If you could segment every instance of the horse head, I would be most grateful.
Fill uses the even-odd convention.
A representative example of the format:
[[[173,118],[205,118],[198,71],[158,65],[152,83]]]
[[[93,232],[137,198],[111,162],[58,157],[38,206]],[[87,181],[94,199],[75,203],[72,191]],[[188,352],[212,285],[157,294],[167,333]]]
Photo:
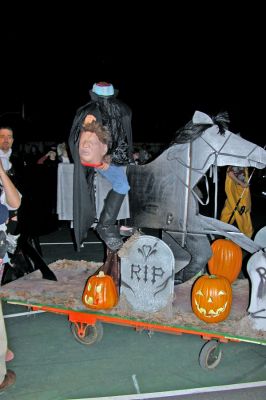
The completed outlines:
[[[215,124],[204,131],[200,138],[203,141],[212,148],[214,159],[218,166],[233,165],[247,167],[254,167],[260,169],[264,168],[266,164],[266,153],[264,149],[256,144],[242,138],[240,134],[235,134],[226,129],[222,132],[219,125]]]
[[[156,159],[148,164],[141,166],[130,166],[128,172],[131,187],[130,200],[130,207],[132,214],[133,223],[141,227],[146,227],[176,230],[183,229],[184,225],[184,219],[188,219],[186,224],[195,227],[194,217],[197,213],[197,198],[191,195],[195,186],[211,166],[217,166],[232,165],[262,168],[266,166],[266,151],[257,145],[244,139],[240,136],[227,130],[229,121],[228,113],[222,113],[212,118],[202,112],[196,111],[191,121],[178,131],[174,142]],[[185,215],[185,209],[189,209],[189,215]]]
[[[168,160],[180,157],[180,146],[186,144],[190,144],[190,165],[186,164],[186,168],[190,168],[194,172],[200,177],[203,174],[209,169],[211,165],[220,166],[231,165],[247,167],[254,167],[260,169],[264,168],[266,164],[266,153],[264,149],[255,144],[244,139],[238,134],[234,134],[228,130],[229,117],[227,113],[221,113],[212,118],[202,112],[196,111],[192,120],[182,128],[177,131],[177,135],[174,142],[178,147],[169,149]],[[195,180],[191,182],[195,184]]]
[[[261,168],[266,166],[266,151],[262,148],[229,131],[228,127],[229,119],[227,113],[219,114],[212,118],[203,113],[196,111],[191,121],[182,128],[177,131],[177,135],[173,143],[158,157],[153,161],[143,166],[130,166],[128,173],[131,189],[129,194],[131,218],[132,223],[136,226],[141,227],[160,229],[165,232],[164,239],[174,251],[176,260],[180,258],[180,245],[190,253],[191,259],[188,266],[181,271],[184,275],[183,281],[196,274],[206,263],[211,255],[210,245],[206,235],[214,232],[230,238],[246,250],[252,253],[261,248],[244,235],[238,235],[239,229],[215,219],[199,215],[198,198],[195,191],[195,187],[200,180],[213,165],[217,174],[217,166],[231,165]],[[171,239],[167,239],[169,234]]]

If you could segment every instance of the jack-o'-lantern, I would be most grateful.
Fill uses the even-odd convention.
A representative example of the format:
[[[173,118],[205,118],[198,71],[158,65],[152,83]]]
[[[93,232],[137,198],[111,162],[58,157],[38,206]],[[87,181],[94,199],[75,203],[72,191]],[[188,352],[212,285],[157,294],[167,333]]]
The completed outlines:
[[[105,275],[103,271],[100,271],[98,275],[94,275],[89,278],[85,286],[84,293],[83,291],[82,301],[85,306],[89,308],[96,309],[108,309],[113,307],[117,304],[118,300],[118,296],[116,287],[113,280],[111,276]]]
[[[213,254],[208,263],[208,267],[210,274],[212,274],[226,277],[232,284],[237,278],[241,270],[242,264],[242,251],[240,247],[236,244],[230,240],[226,239],[218,239],[213,242],[211,246]]]
[[[195,281],[192,290],[191,301],[192,305],[192,309],[195,314],[199,319],[204,321],[208,323],[215,323],[220,322],[226,319],[230,313],[232,301],[232,290],[230,282],[226,278],[221,276],[209,275],[203,275]]]

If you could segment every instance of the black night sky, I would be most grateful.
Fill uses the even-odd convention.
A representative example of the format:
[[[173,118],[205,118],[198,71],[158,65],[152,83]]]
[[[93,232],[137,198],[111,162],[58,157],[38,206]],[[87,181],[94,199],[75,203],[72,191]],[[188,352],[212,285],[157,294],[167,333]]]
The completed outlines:
[[[263,37],[261,26],[258,22],[259,10],[253,15],[248,9],[246,17],[236,23],[232,10],[224,8],[222,13],[214,14],[212,18],[182,11],[178,12],[168,8],[153,10],[150,14],[136,8],[127,10],[120,8],[120,17],[115,10],[88,11],[77,6],[55,12],[36,7],[27,13],[24,8],[20,11],[2,13],[1,32],[0,115],[9,112],[20,112],[23,104],[26,118],[23,133],[20,127],[17,133],[21,142],[29,140],[63,140],[67,138],[76,109],[89,101],[89,92],[94,82],[102,80],[111,82],[119,91],[119,97],[131,107],[133,114],[133,141],[160,142],[170,142],[175,131],[189,120],[196,109],[212,114],[227,110],[231,120],[230,131],[241,132],[243,136],[264,145],[264,136],[260,125],[263,109],[259,93],[263,86],[262,73],[265,69],[262,61],[263,55],[260,46]],[[249,29],[252,17],[254,25],[253,30]]]

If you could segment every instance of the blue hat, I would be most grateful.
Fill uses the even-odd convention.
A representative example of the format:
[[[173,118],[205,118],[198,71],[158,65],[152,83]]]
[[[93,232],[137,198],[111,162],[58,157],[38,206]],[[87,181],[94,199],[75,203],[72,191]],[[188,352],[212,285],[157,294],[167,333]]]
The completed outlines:
[[[92,92],[100,96],[113,96],[114,94],[114,88],[112,84],[105,82],[98,82],[100,83],[96,83],[93,85]]]
[[[1,204],[0,205],[0,224],[1,224],[5,223],[8,219],[9,217],[9,213],[8,209],[5,205]]]

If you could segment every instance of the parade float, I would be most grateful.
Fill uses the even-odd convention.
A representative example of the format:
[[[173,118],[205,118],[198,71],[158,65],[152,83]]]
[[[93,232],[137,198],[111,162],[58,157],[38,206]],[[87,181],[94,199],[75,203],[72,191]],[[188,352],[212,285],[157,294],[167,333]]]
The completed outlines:
[[[116,253],[108,251],[105,264],[86,261],[61,260],[49,265],[58,281],[44,280],[38,270],[0,288],[0,295],[6,302],[28,306],[34,311],[42,310],[68,316],[74,337],[82,344],[89,345],[100,340],[103,334],[103,322],[128,326],[137,330],[160,331],[179,335],[183,333],[198,335],[207,341],[200,352],[199,359],[200,365],[206,369],[213,369],[219,364],[222,356],[220,343],[243,341],[266,345],[265,311],[266,307],[266,259],[264,250],[266,243],[264,231],[253,241],[238,230],[235,226],[217,220],[217,198],[215,198],[214,217],[200,215],[199,208],[200,197],[196,188],[200,180],[207,182],[207,174],[210,170],[217,183],[217,167],[231,165],[263,169],[266,165],[266,150],[229,131],[223,114],[212,118],[196,110],[192,119],[163,153],[150,163],[143,165],[129,165],[127,172],[131,189],[129,197],[130,222],[137,230],[135,234],[125,241],[123,247]],[[252,255],[247,269],[251,279],[237,279],[242,263],[241,248]],[[144,234],[144,228],[159,230],[160,237]]]

